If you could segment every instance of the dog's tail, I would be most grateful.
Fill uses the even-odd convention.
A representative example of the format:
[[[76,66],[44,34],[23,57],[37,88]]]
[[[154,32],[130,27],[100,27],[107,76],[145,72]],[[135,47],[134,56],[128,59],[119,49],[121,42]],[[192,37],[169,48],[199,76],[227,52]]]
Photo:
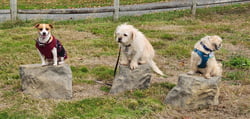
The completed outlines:
[[[149,60],[148,62],[151,67],[153,70],[154,71],[160,75],[163,76],[164,75],[162,71],[158,68],[156,64],[153,60]]]

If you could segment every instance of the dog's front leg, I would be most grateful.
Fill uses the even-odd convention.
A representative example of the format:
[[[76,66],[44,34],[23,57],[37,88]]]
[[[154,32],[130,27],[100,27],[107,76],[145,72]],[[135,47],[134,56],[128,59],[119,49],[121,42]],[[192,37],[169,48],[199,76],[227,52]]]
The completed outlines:
[[[121,52],[121,59],[120,64],[123,65],[128,65],[129,61],[127,55],[123,52]]]
[[[133,69],[137,68],[138,66],[138,61],[142,54],[142,50],[139,50],[139,52],[138,50],[132,59],[130,64],[130,68]]]
[[[204,77],[207,79],[210,79],[211,77],[211,75],[212,67],[207,66],[207,67],[204,73]]]
[[[45,56],[41,54],[41,53],[38,49],[38,52],[40,56],[42,62],[42,66],[46,65],[45,58]]]
[[[52,65],[56,66],[57,64],[58,59],[57,56],[57,50],[58,49],[54,48],[52,49],[53,59],[54,64]]]

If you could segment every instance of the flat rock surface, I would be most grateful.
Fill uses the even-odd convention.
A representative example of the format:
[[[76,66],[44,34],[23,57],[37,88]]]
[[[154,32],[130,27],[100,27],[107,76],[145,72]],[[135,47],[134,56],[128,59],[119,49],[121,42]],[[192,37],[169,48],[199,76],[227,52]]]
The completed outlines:
[[[63,99],[71,99],[72,97],[72,72],[69,65],[65,64],[56,66],[42,66],[39,64],[30,64],[26,65],[21,65],[20,68],[20,73],[22,89],[24,93],[29,94],[37,98],[44,98]]]
[[[151,74],[151,67],[147,64],[142,64],[144,65],[139,65],[136,69],[132,70],[127,66],[121,65],[119,67],[119,72],[117,72],[117,73],[114,80],[113,81],[112,87],[110,91],[111,94],[119,93],[122,92],[135,89],[144,89],[149,87],[150,86]]]
[[[219,77],[213,77],[209,79],[206,79],[202,77],[198,76],[194,76],[183,74],[182,73],[179,77],[177,86],[174,87],[167,95],[165,101],[165,103],[169,104],[175,107],[177,107],[191,109],[205,108],[209,106],[210,105],[218,105],[218,99],[220,92],[220,84],[221,78]]]

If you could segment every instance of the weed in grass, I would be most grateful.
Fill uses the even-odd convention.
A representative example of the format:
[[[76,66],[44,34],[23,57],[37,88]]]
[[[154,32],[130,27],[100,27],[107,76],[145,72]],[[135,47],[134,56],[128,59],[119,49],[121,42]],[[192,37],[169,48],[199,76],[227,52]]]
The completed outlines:
[[[96,84],[96,82],[92,80],[88,80],[80,79],[78,80],[74,80],[74,84],[84,83],[87,84]]]
[[[113,72],[114,72],[112,68],[105,66],[96,66],[98,67],[94,67],[91,71],[90,73],[96,75],[94,76],[98,79],[96,80],[100,80],[104,81],[107,80],[105,81],[112,80],[113,76]]]
[[[160,38],[164,40],[175,40],[177,36],[172,34],[168,34],[164,33],[166,34],[162,34]]]
[[[235,68],[246,69],[250,69],[250,59],[244,56],[238,55],[234,56],[231,56],[228,61],[224,61],[223,63],[226,67]]]
[[[171,83],[165,82],[166,83],[153,84],[153,86],[157,86],[155,87],[159,86],[163,88],[169,89],[170,90],[177,85]]]
[[[151,42],[151,43],[154,48],[155,49],[159,49],[163,48],[167,46],[167,42],[165,42],[161,40],[159,41]]]
[[[101,86],[100,89],[101,90],[105,92],[109,92],[111,88],[110,86]]]
[[[164,106],[158,100],[152,99],[139,99],[138,101],[133,99],[125,99],[121,98],[118,100],[114,98],[94,98],[90,99],[85,99],[81,101],[65,103],[61,103],[56,107],[55,112],[50,118],[68,118],[72,117],[79,118],[107,118],[111,119],[122,118],[134,118],[139,117],[151,112],[161,110]]]
[[[193,41],[196,42],[200,40],[202,38],[206,36],[206,34],[200,34],[196,35],[188,35],[186,39],[187,40]],[[194,44],[193,43],[193,45],[194,45]]]
[[[166,57],[175,57],[179,59],[184,58],[186,58],[190,56],[190,54],[192,46],[190,46],[189,42],[188,44],[184,43],[187,41],[179,41],[177,42],[173,43],[175,44],[168,45],[165,49],[161,49],[159,50],[159,54],[160,54]]]
[[[124,101],[125,105],[127,105],[129,109],[135,110],[140,106],[138,101],[135,99],[127,99],[126,101],[125,99],[125,103]]]
[[[0,24],[0,29],[12,29],[10,28],[25,26],[26,23],[29,23],[29,21],[15,20],[17,21],[7,21]]]
[[[140,90],[136,90],[132,92],[134,93],[132,95],[137,98],[145,98],[146,97],[146,93],[145,95],[144,91]]]
[[[6,111],[2,111],[1,113],[0,111],[0,119],[28,119],[26,118],[31,119],[42,119],[42,117],[40,117],[32,115],[26,114],[22,112],[17,113],[19,112],[11,113],[10,113]]]
[[[86,67],[82,67],[80,70],[81,72],[86,73],[88,72],[88,69]]]
[[[228,71],[230,72],[226,72],[224,80],[243,80],[241,81],[247,80],[245,81],[250,80],[250,77],[248,73],[243,71]]]
[[[89,71],[87,67],[83,66],[79,66],[77,67],[73,66],[69,67],[71,68],[72,72],[83,73],[87,73]]]
[[[126,91],[124,95],[129,98],[137,99],[144,98],[150,98],[150,97],[155,99],[162,100],[164,97],[165,99],[165,94],[167,94],[169,90],[173,88],[175,85],[176,84],[167,83],[169,82],[165,82],[163,83],[159,83],[151,84],[153,85],[148,88],[149,89],[140,90]]]
[[[3,93],[3,97],[10,97],[15,95],[15,91],[6,91]]]
[[[84,66],[80,66],[76,67],[77,66],[71,66],[72,73],[73,77],[73,81],[76,82],[81,83],[79,82],[89,83],[87,84],[91,84],[94,82],[92,81],[84,80],[88,75],[89,70],[88,69],[88,68]]]

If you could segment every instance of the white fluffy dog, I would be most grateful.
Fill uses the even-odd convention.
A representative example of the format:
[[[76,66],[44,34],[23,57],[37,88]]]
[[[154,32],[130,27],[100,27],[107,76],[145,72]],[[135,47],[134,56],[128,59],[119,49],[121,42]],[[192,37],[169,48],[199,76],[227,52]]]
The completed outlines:
[[[221,63],[217,63],[216,59],[214,55],[214,51],[219,50],[219,49],[222,45],[222,39],[218,36],[214,35],[216,36],[206,36],[199,41],[195,44],[194,49],[191,54],[191,71],[190,71],[187,73],[191,75],[197,72],[199,72],[203,74],[205,78],[209,79],[212,76],[221,76],[222,74],[222,65]]]
[[[115,33],[116,40],[119,44],[121,48],[121,59],[120,64],[125,65],[129,65],[131,69],[134,69],[138,67],[138,64],[150,63],[149,64],[155,72],[161,75],[163,75],[162,71],[158,68],[153,60],[153,58],[155,54],[155,52],[152,46],[148,40],[146,38],[142,32],[132,26],[133,25],[122,24],[117,27]]]

